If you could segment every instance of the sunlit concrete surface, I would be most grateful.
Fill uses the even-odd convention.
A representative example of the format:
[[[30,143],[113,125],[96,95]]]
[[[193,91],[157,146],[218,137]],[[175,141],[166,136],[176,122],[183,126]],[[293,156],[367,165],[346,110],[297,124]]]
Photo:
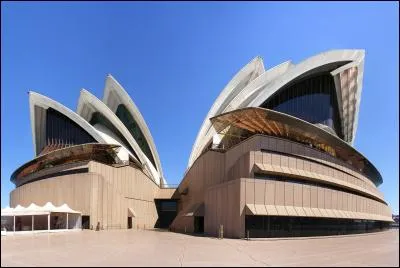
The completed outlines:
[[[215,238],[193,236],[167,232],[134,230],[96,231],[87,231],[68,233],[21,235],[1,237],[1,266],[395,266],[399,267],[399,229],[379,233],[348,236],[317,238],[274,239],[246,240],[224,239],[220,240]]]

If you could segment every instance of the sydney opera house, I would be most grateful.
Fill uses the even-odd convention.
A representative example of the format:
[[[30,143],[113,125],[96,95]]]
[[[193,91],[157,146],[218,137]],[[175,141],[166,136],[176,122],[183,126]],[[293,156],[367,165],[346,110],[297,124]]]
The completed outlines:
[[[214,236],[223,228],[224,237],[242,238],[246,236],[259,237],[325,235],[368,232],[385,229],[392,222],[391,211],[378,187],[383,181],[379,172],[370,161],[353,147],[356,134],[361,96],[365,52],[361,50],[331,50],[309,58],[297,64],[288,61],[266,70],[261,57],[256,57],[239,71],[225,87],[215,101],[201,126],[191,152],[187,169],[178,188],[169,187],[165,179],[155,144],[143,117],[130,97],[123,88],[111,75],[107,76],[103,99],[99,99],[84,89],[81,93],[76,112],[44,96],[33,92],[29,93],[32,134],[36,157],[16,170],[10,179],[17,186],[10,194],[11,206],[35,204],[42,205],[49,201],[56,205],[68,204],[71,208],[82,212],[82,224],[87,228],[98,223],[105,229],[120,228],[168,228],[173,231],[204,234]]]

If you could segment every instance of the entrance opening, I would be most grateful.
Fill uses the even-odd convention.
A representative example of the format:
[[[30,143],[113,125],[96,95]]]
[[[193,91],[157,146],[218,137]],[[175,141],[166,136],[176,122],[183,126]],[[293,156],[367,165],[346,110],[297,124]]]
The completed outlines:
[[[194,232],[197,233],[204,233],[204,217],[202,216],[195,216],[194,219]]]
[[[169,227],[175,218],[177,214],[177,200],[171,199],[155,199],[155,202],[158,215],[158,219],[155,225],[155,228],[169,228]]]
[[[128,217],[128,222],[127,223],[128,229],[132,229],[132,217]]]
[[[90,216],[84,215],[82,217],[82,229],[90,229]]]

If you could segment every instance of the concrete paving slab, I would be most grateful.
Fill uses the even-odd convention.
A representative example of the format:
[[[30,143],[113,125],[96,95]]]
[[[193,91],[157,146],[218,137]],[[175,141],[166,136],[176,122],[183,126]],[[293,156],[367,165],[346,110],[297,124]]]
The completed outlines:
[[[307,239],[280,239],[262,240],[218,239],[207,237],[200,237],[169,232],[135,230],[91,231],[87,230],[79,232],[67,233],[33,234],[1,237],[1,266],[8,266],[314,266],[399,266],[399,229],[377,233],[335,237],[323,237]]]

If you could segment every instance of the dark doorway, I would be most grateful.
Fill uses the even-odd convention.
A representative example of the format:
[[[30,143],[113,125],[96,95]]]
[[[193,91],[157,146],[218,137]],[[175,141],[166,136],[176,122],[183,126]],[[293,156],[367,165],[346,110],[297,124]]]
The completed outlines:
[[[127,226],[128,224],[128,229],[132,229],[132,217],[128,217],[128,221]]]
[[[87,215],[83,216],[82,217],[82,229],[90,229],[90,216],[85,216]]]
[[[194,232],[197,233],[204,233],[204,217],[200,216],[202,217],[195,216],[194,219]]]
[[[156,209],[157,209],[158,217],[157,221],[155,225],[155,228],[168,228],[175,218],[177,214],[177,200],[171,199],[155,199]]]

